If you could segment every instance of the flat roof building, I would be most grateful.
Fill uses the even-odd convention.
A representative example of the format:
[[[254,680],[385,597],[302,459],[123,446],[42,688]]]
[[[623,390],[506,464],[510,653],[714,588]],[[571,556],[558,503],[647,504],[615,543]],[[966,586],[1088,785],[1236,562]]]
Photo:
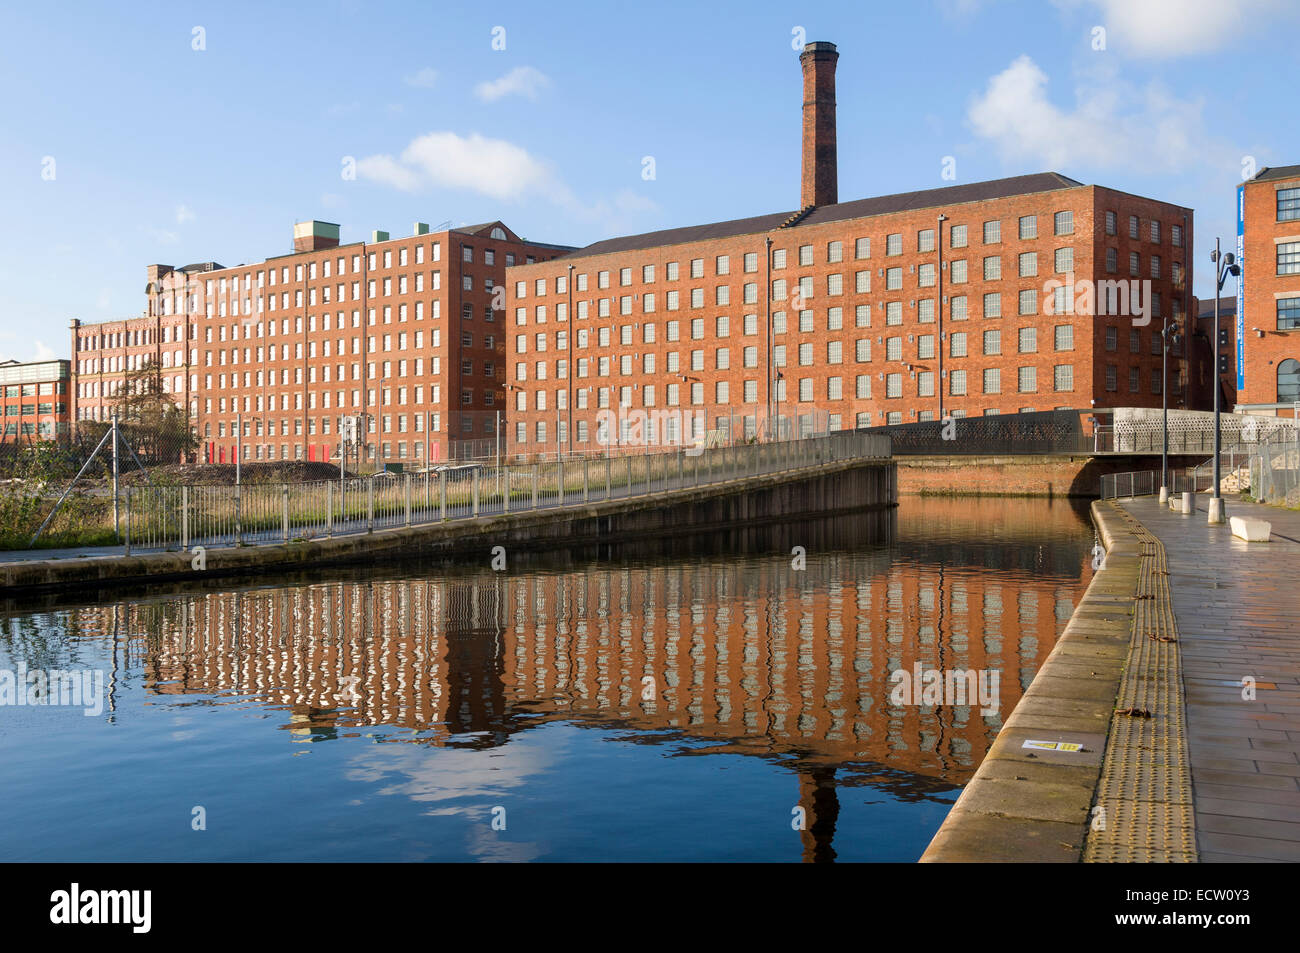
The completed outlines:
[[[450,455],[481,453],[495,441],[496,420],[504,405],[504,276],[507,265],[545,260],[569,249],[524,241],[498,221],[437,231],[417,222],[410,237],[394,239],[377,230],[370,241],[340,245],[336,224],[313,221],[295,224],[292,253],[249,265],[148,266],[147,314],[126,321],[89,325],[73,322],[74,384],[78,419],[106,419],[128,373],[152,366],[161,377],[162,389],[188,410],[204,461],[232,462],[239,444],[244,460],[338,460],[341,420],[355,419],[363,462],[444,460]]]
[[[1262,169],[1238,189],[1238,209],[1244,228],[1242,275],[1244,302],[1241,324],[1243,332],[1239,346],[1243,359],[1240,369],[1244,377],[1235,408],[1241,412],[1291,417],[1300,403],[1300,165]]]
[[[4,424],[0,429],[0,443],[26,443],[63,438],[68,435],[71,417],[69,380],[70,372],[69,361],[59,359],[24,363],[14,360],[0,361],[0,415]]]

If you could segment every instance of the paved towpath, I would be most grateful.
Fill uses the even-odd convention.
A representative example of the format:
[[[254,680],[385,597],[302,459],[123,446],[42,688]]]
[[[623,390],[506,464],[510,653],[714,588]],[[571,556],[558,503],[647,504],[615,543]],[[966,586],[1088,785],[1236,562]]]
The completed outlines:
[[[1226,515],[1267,519],[1274,525],[1269,543],[1247,543],[1232,536],[1229,527],[1207,525],[1204,494],[1196,497],[1197,513],[1185,517],[1160,506],[1153,496],[1121,501],[1121,505],[1165,545],[1181,657],[1197,846],[1201,862],[1300,861],[1300,512],[1227,500]],[[1254,679],[1254,698],[1242,685],[1246,678]]]

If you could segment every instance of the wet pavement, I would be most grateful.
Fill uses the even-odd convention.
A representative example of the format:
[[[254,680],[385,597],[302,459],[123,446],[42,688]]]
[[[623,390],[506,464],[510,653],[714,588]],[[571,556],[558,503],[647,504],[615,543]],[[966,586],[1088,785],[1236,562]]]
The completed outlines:
[[[1270,520],[1274,531],[1269,543],[1250,543],[1234,538],[1228,525],[1211,526],[1206,523],[1206,496],[1197,495],[1195,514],[1184,516],[1160,506],[1153,496],[1121,502],[1166,548],[1182,664],[1197,843],[1202,862],[1300,861],[1300,512],[1227,500],[1226,515]]]

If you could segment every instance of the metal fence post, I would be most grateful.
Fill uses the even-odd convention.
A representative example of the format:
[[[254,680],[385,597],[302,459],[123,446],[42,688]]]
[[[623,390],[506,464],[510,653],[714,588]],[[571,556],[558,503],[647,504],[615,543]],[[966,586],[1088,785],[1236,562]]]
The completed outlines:
[[[563,506],[565,503],[565,491],[564,474],[563,457],[562,453],[557,453],[557,479],[558,497],[559,505]]]
[[[327,536],[332,537],[333,527],[333,484],[330,480],[326,485],[326,528]]]
[[[189,521],[189,486],[184,484],[181,488],[181,549],[186,552],[189,548],[189,540],[190,536]]]
[[[373,532],[374,526],[374,478],[372,474],[368,480],[367,491],[367,533]]]
[[[480,469],[476,466],[473,470],[472,507],[472,513],[473,517],[479,516],[479,481]]]
[[[447,492],[446,481],[447,475],[446,471],[441,471],[439,475],[440,477],[440,519],[444,522],[447,518]]]
[[[605,459],[606,491],[605,499],[608,500],[612,498],[612,461],[610,457],[606,455]]]
[[[286,543],[289,539],[289,526],[290,522],[289,515],[289,486],[287,483],[282,485],[282,526],[283,538]]]
[[[411,526],[411,497],[410,474],[406,472],[403,476],[404,482],[404,487],[405,527]]]
[[[504,483],[501,482],[502,468],[497,467],[498,481],[503,487],[503,512],[508,514],[510,511],[510,502],[511,488],[510,469],[507,464],[504,468]]]
[[[126,490],[126,512],[124,550],[124,555],[129,556],[131,547],[132,515],[131,499],[132,497],[132,488],[128,486]]]
[[[632,466],[631,461],[632,453],[627,453],[624,458],[626,463],[626,483],[627,491],[626,495],[630,497],[632,494]]]
[[[583,458],[583,503],[589,502],[589,460],[585,455]]]
[[[539,464],[535,462],[532,467],[531,478],[531,508],[536,509],[538,505],[538,470]]]

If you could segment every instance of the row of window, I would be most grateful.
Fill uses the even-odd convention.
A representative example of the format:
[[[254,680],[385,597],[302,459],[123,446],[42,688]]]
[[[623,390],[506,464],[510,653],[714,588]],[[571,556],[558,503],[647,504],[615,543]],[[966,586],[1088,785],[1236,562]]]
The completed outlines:
[[[1147,222],[1146,238],[1152,243],[1160,244],[1162,240],[1162,225],[1160,221],[1152,219]],[[1128,218],[1128,237],[1132,240],[1142,240],[1143,232],[1140,217],[1131,214]],[[1116,236],[1118,220],[1117,213],[1113,211],[1106,211],[1104,218],[1104,227],[1106,236]],[[1179,224],[1173,224],[1170,228],[1170,245],[1176,248],[1183,247],[1183,227]]]
[[[3,416],[28,416],[56,414],[60,415],[68,413],[67,403],[54,403],[27,404],[6,404],[3,409]]]
[[[39,396],[66,395],[68,385],[67,381],[46,381],[37,383],[5,386],[3,391],[5,398],[13,398]]]
[[[714,383],[712,403],[706,402],[705,384],[692,382],[684,394],[680,385],[673,383],[665,386],[665,407],[683,407],[729,406],[733,399],[728,381]],[[610,409],[615,395],[620,407],[633,407],[631,387],[622,387],[616,396],[610,388],[596,388],[596,409]],[[1070,393],[1074,387],[1074,366],[1067,364],[1052,367],[1052,392]],[[1029,366],[1016,369],[1016,393],[1038,393],[1038,368]],[[884,399],[904,399],[904,373],[896,372],[876,376],[885,383]],[[917,385],[911,397],[935,397],[935,372],[921,371],[910,375]],[[968,396],[966,370],[945,371],[950,396]],[[983,394],[1002,394],[1001,369],[989,368],[982,371]],[[832,377],[825,380],[824,399],[834,401],[846,400],[845,377]],[[872,375],[858,375],[852,379],[852,399],[872,399]],[[814,378],[797,379],[796,401],[804,404],[816,400]],[[741,381],[741,404],[758,404],[760,381]],[[640,407],[657,408],[657,391],[653,384],[640,388]],[[541,400],[537,410],[564,410],[564,390],[558,390],[555,408],[546,407],[545,392],[537,392]],[[785,379],[775,381],[775,399],[781,403],[790,400]],[[576,391],[577,410],[590,410],[588,389]],[[526,442],[526,421],[516,421],[516,431],[519,442]],[[533,422],[543,426],[535,432],[544,435],[546,420]],[[1159,379],[1153,376],[1154,393],[1158,393]]]
[[[617,270],[618,286],[631,286],[638,271],[641,283],[655,283],[657,276],[656,264],[643,264],[638,268],[628,265]],[[546,296],[551,281],[556,295],[568,294],[567,274],[552,279],[538,278],[532,280],[533,296]],[[1057,237],[1070,236],[1075,232],[1073,210],[1062,210],[1052,215],[1052,234]],[[1028,215],[1017,218],[1017,234],[1022,241],[1038,238],[1038,216]],[[915,248],[918,253],[934,252],[936,245],[936,231],[932,227],[916,231]],[[993,220],[982,223],[983,245],[1001,244],[1002,220]],[[968,248],[968,225],[960,224],[949,227],[950,248]],[[836,240],[825,243],[824,262],[832,264],[844,261],[844,242]],[[892,233],[885,236],[885,257],[902,255],[904,251],[903,233]],[[814,265],[815,245],[803,244],[796,249],[798,267],[808,267]],[[716,277],[731,274],[731,255],[718,255],[712,259],[712,272]],[[871,238],[862,236],[854,241],[854,258],[859,260],[871,258]],[[742,255],[742,273],[754,274],[759,271],[759,255],[755,251]],[[688,276],[693,279],[705,277],[706,258],[695,258],[688,261]],[[772,251],[772,269],[779,270],[788,266],[788,249],[779,248]],[[665,281],[678,281],[681,277],[680,261],[670,261],[665,264]],[[596,273],[596,288],[611,288],[612,270],[601,270]],[[1162,227],[1158,220],[1149,220],[1149,235],[1151,242],[1161,243]],[[1183,247],[1182,225],[1172,225],[1171,244],[1175,247]],[[580,273],[575,276],[576,291],[589,291],[589,274]],[[1116,235],[1116,213],[1109,210],[1106,214],[1107,235]],[[1140,218],[1130,216],[1130,237],[1137,239],[1140,234]],[[527,297],[529,281],[517,280],[516,299]]]
[[[5,422],[3,431],[6,436],[30,436],[51,437],[68,432],[68,422],[54,422],[50,421],[30,422]]]

